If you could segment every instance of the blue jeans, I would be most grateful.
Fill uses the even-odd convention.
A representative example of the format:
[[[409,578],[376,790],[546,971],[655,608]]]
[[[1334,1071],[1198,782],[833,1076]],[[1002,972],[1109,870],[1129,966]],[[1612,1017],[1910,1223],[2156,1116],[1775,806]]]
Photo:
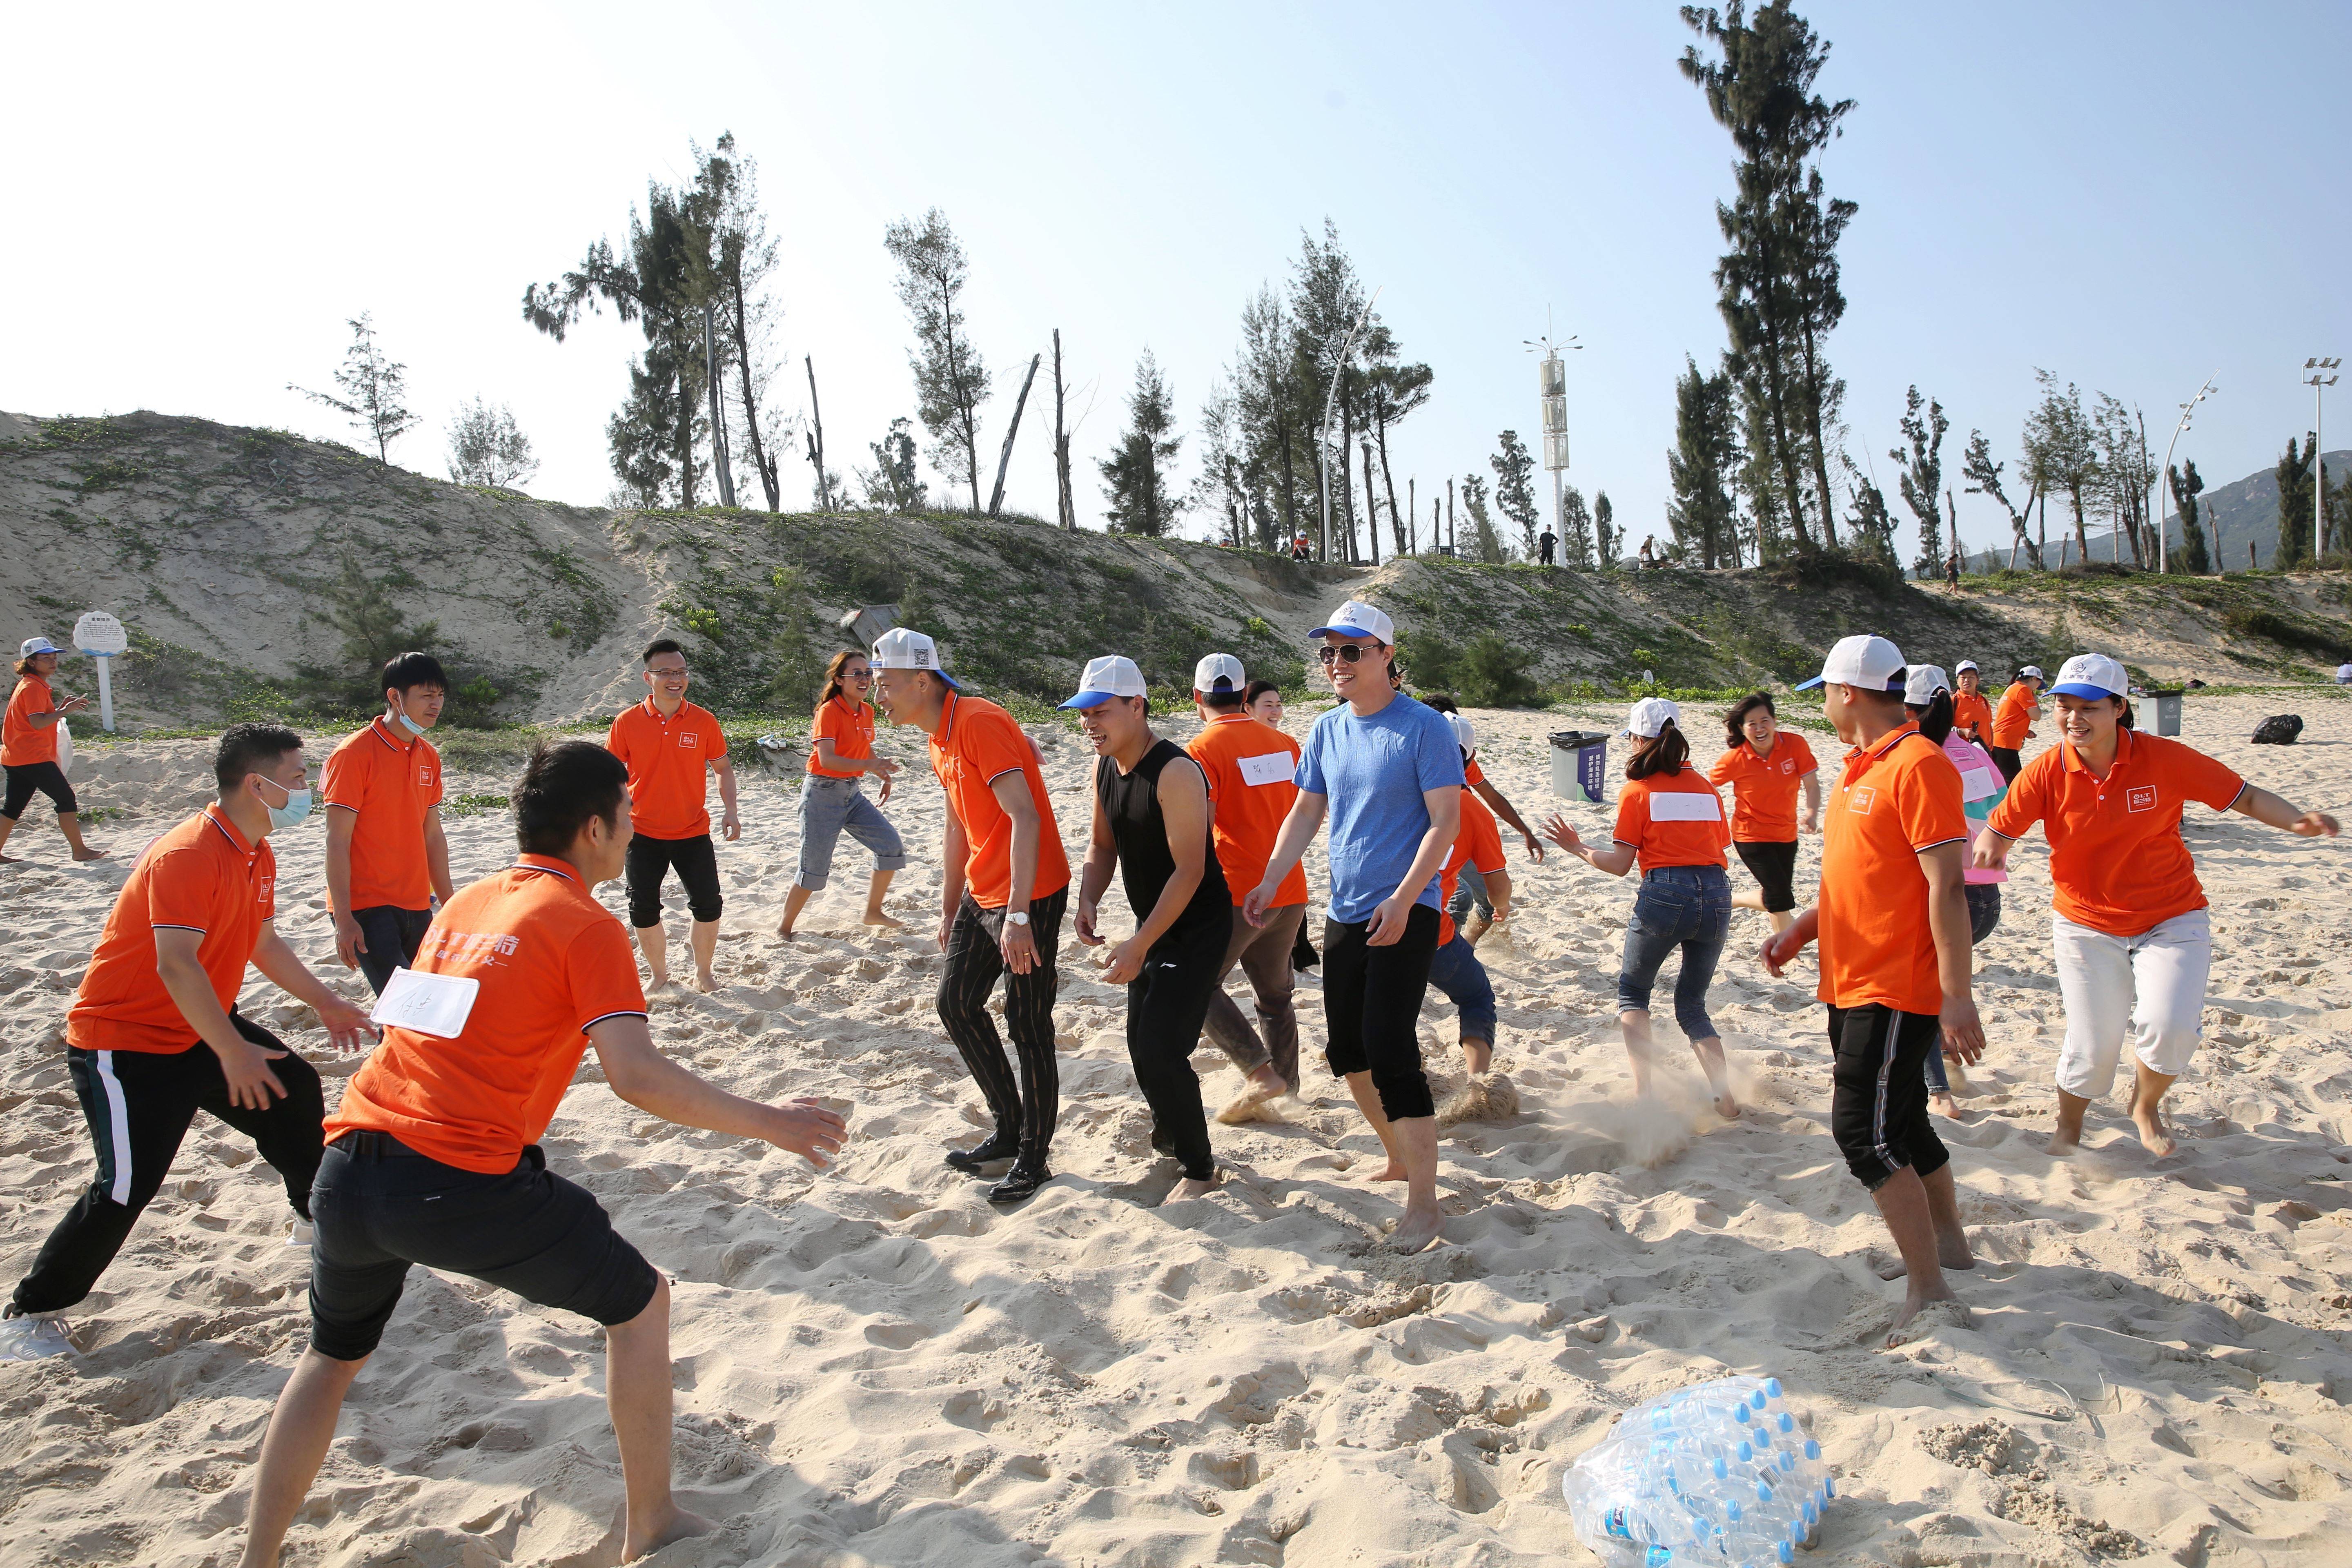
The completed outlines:
[[[1465,862],[1459,869],[1456,891],[1446,910],[1457,925],[1465,923],[1473,904],[1491,921],[1494,914],[1494,908],[1488,896],[1483,873],[1474,865]]]
[[[907,864],[900,834],[877,807],[863,796],[860,780],[806,774],[800,801],[801,839],[796,885],[814,892],[827,886],[835,843],[844,831],[874,852],[876,870],[898,870]]]
[[[1459,1035],[1464,1040],[1482,1039],[1491,1046],[1497,1044],[1497,1004],[1490,980],[1469,942],[1457,931],[1451,942],[1436,950],[1429,974],[1429,984],[1443,992],[1459,1009]]]
[[[1723,867],[1664,867],[1645,873],[1627,928],[1618,984],[1619,1011],[1648,1011],[1656,974],[1668,954],[1679,947],[1683,958],[1675,990],[1675,1011],[1678,1026],[1691,1041],[1717,1037],[1706,1006],[1706,993],[1727,936],[1731,906],[1728,879]]]

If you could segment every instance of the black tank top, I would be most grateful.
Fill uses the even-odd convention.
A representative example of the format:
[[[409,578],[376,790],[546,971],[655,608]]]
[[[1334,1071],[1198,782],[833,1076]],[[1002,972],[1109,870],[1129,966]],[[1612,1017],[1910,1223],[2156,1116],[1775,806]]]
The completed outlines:
[[[1160,773],[1172,763],[1191,763],[1186,752],[1161,738],[1150,748],[1130,773],[1122,773],[1111,757],[1098,759],[1096,792],[1118,848],[1124,889],[1139,924],[1150,915],[1175,868],[1157,794]],[[1196,936],[1206,924],[1229,931],[1234,905],[1204,821],[1202,878],[1189,904],[1160,942]]]

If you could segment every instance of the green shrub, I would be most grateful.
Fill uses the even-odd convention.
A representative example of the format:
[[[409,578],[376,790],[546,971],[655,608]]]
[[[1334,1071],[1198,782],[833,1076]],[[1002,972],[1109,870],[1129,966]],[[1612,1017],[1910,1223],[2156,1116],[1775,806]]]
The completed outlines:
[[[1469,706],[1494,708],[1528,707],[1540,705],[1540,692],[1529,674],[1531,660],[1524,652],[1491,632],[1482,632],[1467,645],[1459,659],[1454,685],[1458,700]]]

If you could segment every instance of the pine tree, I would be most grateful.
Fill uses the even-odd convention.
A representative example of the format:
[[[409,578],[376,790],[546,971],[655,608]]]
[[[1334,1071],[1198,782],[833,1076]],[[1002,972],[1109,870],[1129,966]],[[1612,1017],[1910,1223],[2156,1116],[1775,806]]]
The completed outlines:
[[[2278,534],[2273,564],[2274,570],[2295,570],[2310,564],[2311,542],[2309,521],[2313,514],[2313,473],[2316,457],[2316,437],[2306,436],[2300,443],[2291,436],[2285,454],[2273,468],[2279,495]]]
[[[1918,521],[1920,553],[1913,564],[1917,574],[1933,577],[1942,573],[1946,559],[1939,497],[1943,491],[1940,445],[1949,423],[1938,402],[1923,397],[1915,384],[1907,391],[1906,412],[1897,422],[1907,446],[1889,450],[1897,466],[1898,491]]]
[[[2028,532],[2028,520],[2041,493],[2038,483],[2029,491],[2022,508],[2011,505],[2000,479],[2005,464],[1991,458],[1989,440],[1980,430],[1972,430],[1964,459],[1963,475],[1970,481],[1968,493],[1987,495],[2000,505],[2011,522],[2014,547],[2022,547],[2034,571],[2045,570],[2044,555],[2039,543]],[[2029,459],[2029,477],[2032,472]]]
[[[378,447],[380,463],[388,467],[388,445],[421,422],[404,405],[404,364],[390,361],[378,347],[370,312],[348,321],[353,335],[342,365],[333,376],[345,395],[339,398],[289,384],[288,389],[299,392],[312,401],[342,413]]]
[[[1473,559],[1489,564],[1503,564],[1508,560],[1508,552],[1489,512],[1487,480],[1474,473],[1464,477],[1462,483],[1463,507],[1471,523],[1470,554]]]
[[[1496,478],[1494,494],[1496,508],[1520,531],[1521,559],[1538,560],[1537,533],[1540,516],[1530,478],[1536,468],[1532,456],[1514,430],[1506,429],[1498,437],[1499,450],[1488,461]]]
[[[492,409],[478,395],[470,405],[461,405],[448,426],[448,470],[453,482],[495,488],[519,488],[535,475],[540,467],[527,437],[520,431],[509,406]]]
[[[1605,491],[1597,491],[1592,503],[1592,518],[1601,566],[1605,570],[1614,569],[1623,555],[1623,534],[1613,525],[1613,505]]]
[[[1181,438],[1170,434],[1174,425],[1173,394],[1148,348],[1138,363],[1134,387],[1128,400],[1130,425],[1109,458],[1097,465],[1106,481],[1107,516],[1112,531],[1154,538],[1166,534],[1185,503],[1171,493],[1169,468],[1178,453]]]
[[[1676,445],[1667,452],[1674,499],[1668,509],[1668,522],[1675,541],[1708,568],[1738,563],[1738,542],[1732,488],[1742,456],[1735,405],[1735,384],[1727,372],[1703,375],[1687,354],[1685,374],[1676,381]]]
[[[1591,570],[1594,563],[1594,540],[1591,512],[1581,491],[1574,484],[1564,485],[1561,500],[1563,535],[1561,542],[1563,559],[1572,570]]]
[[[972,511],[978,512],[979,405],[989,396],[992,376],[966,331],[961,300],[969,279],[969,263],[942,212],[933,206],[919,223],[902,219],[888,225],[884,244],[901,269],[896,289],[914,327],[917,347],[909,358],[916,377],[919,416],[934,439],[930,461],[942,474],[967,482]]]
[[[883,440],[868,447],[877,463],[873,469],[858,468],[855,470],[869,506],[887,511],[903,512],[921,510],[929,505],[928,490],[919,477],[910,421],[904,416],[893,418]]]
[[[770,236],[759,204],[756,161],[737,153],[731,132],[722,133],[709,153],[690,143],[696,162],[696,216],[709,237],[701,250],[712,275],[709,288],[718,306],[722,381],[731,367],[736,390],[730,425],[742,438],[731,444],[748,457],[760,479],[770,512],[781,511],[780,466],[791,438],[791,423],[766,406],[772,381],[782,367],[769,349],[778,309],[766,289],[778,263],[778,242]]]
[[[2181,570],[2195,575],[2210,574],[2211,561],[2200,520],[2200,496],[2205,486],[2191,459],[2184,468],[2176,466],[2168,470],[2168,481],[2182,534]]]
[[[2088,561],[2085,499],[2097,486],[2100,469],[2094,431],[2083,408],[2078,387],[2069,383],[2062,395],[2053,374],[2037,368],[2036,376],[2042,389],[2042,400],[2027,417],[2024,435],[2029,464],[2045,494],[2063,490],[2069,497],[2075,531],[2076,560]]]

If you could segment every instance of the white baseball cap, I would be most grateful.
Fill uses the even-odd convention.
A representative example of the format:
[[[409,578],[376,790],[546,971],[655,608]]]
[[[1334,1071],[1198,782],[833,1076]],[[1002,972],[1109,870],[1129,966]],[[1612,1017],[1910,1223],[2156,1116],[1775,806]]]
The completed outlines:
[[[20,658],[27,658],[42,653],[62,653],[66,651],[45,637],[36,637],[26,640],[20,644]]]
[[[2086,654],[2073,657],[2063,665],[2056,681],[2051,689],[2053,693],[2088,699],[2126,696],[2128,690],[2128,677],[2121,663],[2106,655]]]
[[[1387,614],[1374,606],[1349,599],[1335,613],[1329,624],[1317,627],[1307,634],[1310,641],[1328,635],[1370,637],[1384,646],[1393,646],[1394,637],[1392,621]]]
[[[1245,689],[1246,680],[1244,667],[1238,658],[1230,654],[1216,653],[1202,657],[1197,664],[1192,678],[1192,689],[1203,693],[1229,692],[1237,693]]]
[[[1140,697],[1146,694],[1146,684],[1137,666],[1128,658],[1114,655],[1096,657],[1086,667],[1076,695],[1058,706],[1064,709],[1091,709],[1114,697]]]
[[[961,683],[943,669],[933,638],[909,628],[898,627],[886,632],[873,646],[869,658],[869,667],[877,669],[927,670],[938,675],[952,688],[961,689]]]
[[[1680,728],[1680,712],[1677,704],[1667,699],[1647,698],[1636,701],[1631,707],[1626,726],[1622,733],[1641,738],[1655,738],[1669,723]]]
[[[1957,664],[1954,668],[1954,674],[1975,671],[1979,671],[1979,668],[1977,662],[1971,659],[1963,659]]]
[[[1819,677],[1798,684],[1796,690],[1814,689],[1828,684],[1841,684],[1865,689],[1893,692],[1904,689],[1907,665],[1899,648],[1888,639],[1874,635],[1857,635],[1840,639],[1829,653]]]
[[[1910,666],[1905,690],[1905,702],[1909,705],[1923,707],[1929,705],[1938,691],[1951,691],[1950,681],[1940,668],[1930,665]]]
[[[1446,713],[1445,717],[1460,748],[1466,752],[1475,750],[1475,732],[1471,721],[1458,713]]]
[[[2030,677],[2038,680],[2047,680],[2046,677],[2039,666],[2028,664],[2021,668],[2019,674],[2020,679]]]

